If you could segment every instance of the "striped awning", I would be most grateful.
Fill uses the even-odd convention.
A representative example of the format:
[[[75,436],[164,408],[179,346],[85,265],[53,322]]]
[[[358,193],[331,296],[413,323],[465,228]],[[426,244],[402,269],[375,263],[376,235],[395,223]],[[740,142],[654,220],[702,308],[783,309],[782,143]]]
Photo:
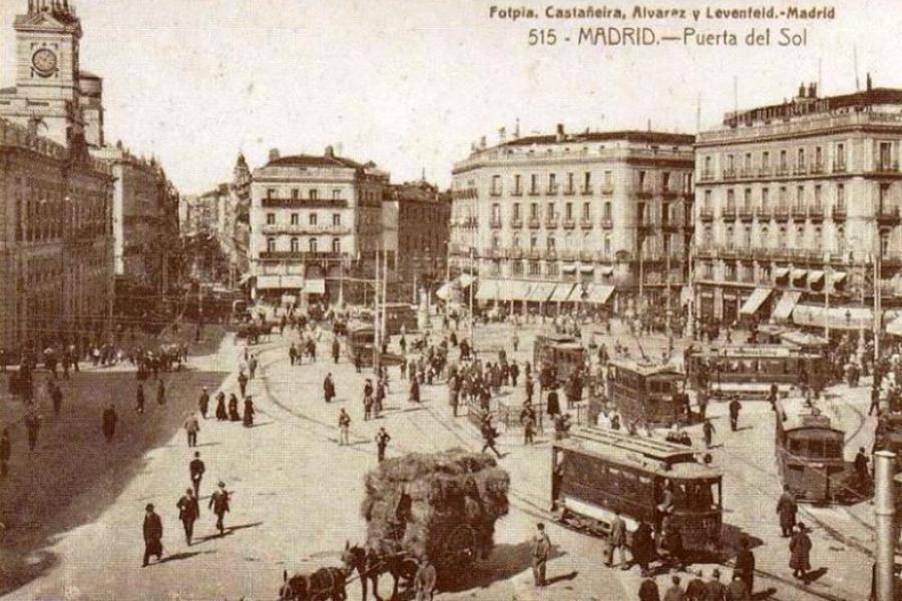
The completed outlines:
[[[559,283],[555,288],[550,298],[550,302],[564,302],[568,300],[575,285],[574,283]]]
[[[772,288],[756,288],[744,303],[740,309],[740,314],[747,315],[754,315],[770,296],[772,292]]]
[[[587,296],[584,300],[587,302],[599,304],[605,304],[610,298],[615,290],[614,286],[598,284],[592,284],[588,286]]]
[[[824,272],[820,270],[811,270],[808,274],[808,283],[811,284],[817,283],[823,280]]]
[[[495,300],[497,298],[499,289],[499,284],[498,280],[484,279],[479,283],[475,298],[476,300],[485,301]]]
[[[528,300],[534,302],[547,302],[553,293],[555,288],[555,284],[548,282],[536,282],[531,291]]]
[[[793,310],[801,297],[801,292],[791,291],[785,291],[772,312],[772,317],[777,320],[788,320],[792,314]]]

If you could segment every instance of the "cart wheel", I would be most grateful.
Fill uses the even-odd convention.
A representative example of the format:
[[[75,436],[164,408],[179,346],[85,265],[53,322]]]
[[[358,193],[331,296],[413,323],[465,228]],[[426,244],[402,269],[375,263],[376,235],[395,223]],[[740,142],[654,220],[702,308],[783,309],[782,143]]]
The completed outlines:
[[[400,566],[400,576],[402,580],[411,583],[414,581],[419,568],[418,561],[412,557],[408,557],[403,559]]]
[[[478,547],[476,534],[474,529],[468,525],[460,525],[452,532],[447,541],[447,552],[443,559],[447,562],[459,566],[468,566],[475,560],[478,554]]]

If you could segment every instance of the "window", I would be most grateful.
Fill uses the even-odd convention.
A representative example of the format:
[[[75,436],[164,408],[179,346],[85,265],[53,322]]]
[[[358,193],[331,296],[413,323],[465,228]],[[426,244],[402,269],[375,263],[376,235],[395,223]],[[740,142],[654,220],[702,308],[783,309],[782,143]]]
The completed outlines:
[[[313,212],[308,215],[308,221],[309,225],[313,226],[317,225],[317,213]]]
[[[712,210],[712,194],[711,190],[705,190],[704,194],[703,211],[706,213],[710,213]]]
[[[823,159],[822,154],[822,147],[819,146],[815,148],[815,168],[821,168]]]
[[[796,203],[796,207],[801,210],[805,210],[805,205],[804,186],[798,186],[797,188]]]
[[[887,202],[889,198],[889,190],[890,184],[886,183],[881,183],[879,187],[878,203],[879,209],[882,213],[888,209]]]
[[[538,194],[538,178],[537,174],[532,174],[530,177],[530,193],[534,194]]]
[[[761,207],[762,211],[767,212],[769,207],[769,189],[765,187],[766,188],[762,188],[761,195]]]
[[[309,199],[314,201],[318,199],[318,191],[315,189],[311,189],[309,192]]]
[[[728,248],[733,248],[734,242],[734,231],[732,226],[728,226],[725,231],[725,246]]]
[[[316,238],[310,238],[308,242],[308,248],[310,253],[317,253],[318,242]]]
[[[845,202],[845,189],[844,184],[838,184],[837,186],[836,205],[836,209],[844,213],[846,207]]]
[[[291,213],[290,216],[290,224],[293,225],[298,225],[299,223],[299,214],[297,213]]]
[[[646,172],[643,170],[638,172],[638,187],[639,191],[645,191],[646,181]]]
[[[272,237],[268,237],[266,240],[267,250],[267,252],[272,253],[276,251],[276,239]]]
[[[341,252],[341,242],[340,238],[333,238],[331,243],[332,249],[332,253],[336,254],[340,254]]]
[[[519,248],[520,246],[520,239],[519,235],[515,234],[512,239],[512,247],[515,248]]]
[[[767,226],[763,226],[760,231],[760,246],[766,249],[769,245],[769,230]]]
[[[290,250],[294,253],[299,252],[299,242],[298,238],[294,237],[292,237],[290,241]]]
[[[584,178],[583,187],[585,191],[589,190],[591,186],[591,172],[585,172],[584,174]]]
[[[804,169],[805,165],[805,149],[803,148],[798,149],[798,154],[797,165],[799,170]]]
[[[332,199],[335,200],[340,200],[341,198],[341,190],[339,189],[333,189],[332,192]]]
[[[299,189],[295,188],[291,190],[291,196],[292,200],[298,200],[299,198]]]
[[[787,234],[786,227],[780,227],[778,233],[777,248],[786,248]]]
[[[556,247],[556,242],[554,237],[550,235],[547,239],[546,243],[548,251],[549,250],[554,250]]]
[[[734,169],[734,157],[732,154],[728,154],[727,157],[727,170],[731,173]]]
[[[268,188],[266,191],[266,197],[267,199],[271,199],[275,198],[276,192],[276,190],[272,188]]]
[[[815,250],[819,250],[822,249],[822,231],[821,227],[815,227],[813,233],[813,238],[812,245]]]
[[[492,195],[501,195],[501,175],[492,175],[491,192]]]
[[[839,143],[836,145],[835,168],[840,169],[844,169],[846,161],[845,147],[843,143]]]
[[[804,226],[800,226],[796,229],[796,233],[795,244],[796,248],[802,249],[805,248],[805,233]]]
[[[548,262],[546,268],[546,272],[548,276],[559,276],[559,268],[558,263],[554,262]]]
[[[845,250],[845,232],[844,227],[840,226],[836,228],[836,245],[835,245],[837,253],[844,254]]]
[[[611,201],[605,201],[603,208],[603,218],[606,220],[610,220],[612,217],[612,205]]]
[[[818,212],[820,212],[822,208],[822,189],[821,185],[816,185],[814,189],[814,209]]]
[[[536,276],[540,275],[540,264],[536,261],[529,261],[529,276]]]
[[[500,204],[494,203],[492,206],[492,215],[491,219],[493,224],[499,224],[501,220],[501,209]]]
[[[710,174],[712,169],[712,157],[707,155],[704,159],[704,173],[706,174]]]
[[[880,246],[881,256],[885,256],[888,252],[889,240],[889,231],[883,229],[880,233]]]
[[[606,257],[610,257],[611,253],[611,239],[610,235],[606,235],[604,239],[604,253]]]
[[[612,171],[609,170],[604,172],[604,185],[607,186],[611,186],[612,184]]]
[[[582,210],[582,219],[588,221],[591,219],[591,214],[590,203],[584,202]]]
[[[880,142],[879,149],[879,170],[883,171],[890,170],[892,165],[891,156],[891,143],[887,142]]]
[[[511,267],[512,274],[518,276],[523,276],[523,261],[513,261]]]
[[[749,152],[745,154],[745,159],[744,168],[746,171],[750,171],[752,166],[752,154]]]
[[[570,172],[571,173],[567,173],[567,192],[573,193],[574,189],[574,173]]]
[[[550,173],[548,177],[548,192],[553,193],[557,191],[556,174]]]
[[[514,191],[513,193],[517,195],[521,194],[521,175],[517,174],[514,177]]]
[[[339,213],[334,213],[332,216],[332,225],[335,226],[340,226],[341,224],[341,214]]]
[[[745,211],[751,211],[752,199],[752,192],[751,188],[746,188],[744,191],[744,196],[743,207]]]
[[[538,219],[538,203],[531,203],[530,208],[530,219],[534,220]]]
[[[787,194],[787,189],[785,186],[781,186],[779,190],[779,206],[782,210],[787,208],[787,203],[788,199]]]
[[[554,203],[547,203],[546,217],[549,219],[554,219],[555,215]]]
[[[762,169],[766,170],[767,169],[769,168],[769,161],[770,155],[769,151],[763,151],[762,154]]]
[[[494,234],[491,241],[492,249],[498,250],[501,246],[500,239],[498,235]]]
[[[565,204],[565,219],[568,220],[572,220],[573,218],[573,204],[569,202]]]
[[[751,248],[752,244],[752,231],[751,226],[745,226],[743,234],[743,243],[745,248]]]
[[[734,190],[731,189],[727,191],[727,198],[726,207],[728,210],[735,211],[735,197]]]
[[[274,225],[276,222],[276,217],[275,213],[267,213],[266,216],[266,224],[269,225]]]
[[[780,164],[779,166],[781,170],[785,170],[787,167],[787,151],[785,150],[781,150],[780,153]]]
[[[530,240],[530,248],[532,249],[536,249],[538,245],[538,237],[535,235],[531,235]]]

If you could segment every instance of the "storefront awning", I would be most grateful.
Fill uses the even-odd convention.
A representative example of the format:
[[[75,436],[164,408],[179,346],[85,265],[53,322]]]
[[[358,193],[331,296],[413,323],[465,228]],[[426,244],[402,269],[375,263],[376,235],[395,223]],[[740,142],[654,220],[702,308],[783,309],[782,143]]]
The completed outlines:
[[[902,337],[902,317],[898,317],[886,324],[886,332],[889,334]]]
[[[740,309],[740,314],[745,315],[754,315],[767,300],[770,296],[772,292],[772,288],[756,288],[744,303]]]
[[[801,297],[801,292],[791,291],[786,291],[783,294],[772,313],[772,317],[776,320],[788,320],[792,314],[793,310]]]
[[[611,266],[604,266],[600,268],[600,273],[604,275],[612,275],[615,269]]]
[[[498,296],[499,282],[496,280],[484,279],[479,283],[475,298],[477,301],[488,301],[495,300]]]
[[[239,285],[243,285],[247,283],[251,278],[255,277],[253,274],[249,273],[244,273],[239,279]]]
[[[319,294],[321,295],[325,293],[325,279],[306,279],[303,284],[303,292],[306,294]]]
[[[259,275],[257,278],[256,287],[258,290],[267,289],[299,289],[303,288],[305,284],[303,276],[295,275]]]
[[[599,304],[605,304],[610,298],[615,290],[614,286],[598,284],[591,284],[588,288],[587,296],[584,300],[587,302]]]
[[[568,300],[575,285],[572,283],[559,283],[555,288],[550,299],[551,302],[564,302]]]
[[[846,272],[835,272],[831,274],[833,283],[838,284],[843,283],[847,276]]]
[[[452,288],[451,284],[446,282],[440,286],[436,292],[436,296],[440,299],[447,300],[450,296]]]
[[[858,307],[832,307],[828,309],[822,306],[798,305],[792,312],[793,323],[803,326],[823,328],[828,322],[831,329],[842,330],[856,330],[864,328],[870,328],[873,324],[873,313],[870,308]]]
[[[281,301],[282,305],[293,305],[297,303],[297,298],[295,295],[287,294],[282,294]]]
[[[504,301],[523,301],[528,300],[531,289],[531,282],[520,280],[500,280],[499,284],[498,299]]]
[[[561,271],[564,273],[575,273],[577,270],[577,265],[575,264],[565,264],[561,267]]]
[[[791,274],[793,280],[798,280],[804,278],[806,275],[806,270],[798,269],[793,269]]]
[[[777,268],[775,269],[774,270],[774,274],[777,279],[786,277],[789,273],[790,270],[787,268]]]
[[[580,269],[582,273],[584,273],[589,274],[594,272],[594,266],[590,264],[587,265],[583,264]]]
[[[685,305],[691,301],[693,297],[692,288],[689,286],[682,286],[680,293],[680,301],[682,305]]]
[[[459,276],[458,281],[462,288],[466,288],[470,286],[476,278],[469,274],[464,273]]]
[[[534,302],[547,302],[553,293],[554,292],[555,284],[547,282],[536,282],[534,285],[530,293],[528,300]]]
[[[823,280],[824,272],[820,270],[813,270],[808,273],[808,283],[813,284],[817,283]]]

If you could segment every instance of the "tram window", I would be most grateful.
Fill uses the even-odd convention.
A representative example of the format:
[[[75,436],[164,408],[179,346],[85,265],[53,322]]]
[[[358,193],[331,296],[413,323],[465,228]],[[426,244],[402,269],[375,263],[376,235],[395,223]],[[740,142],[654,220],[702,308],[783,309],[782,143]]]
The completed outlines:
[[[802,452],[803,448],[802,441],[793,437],[789,439],[789,448],[790,452],[794,454],[798,454]]]
[[[827,440],[826,443],[826,448],[827,456],[831,458],[837,458],[843,456],[843,446],[842,441],[836,440]]]
[[[810,457],[820,458],[824,457],[824,453],[825,449],[824,441],[819,439],[810,439],[808,442],[808,451]]]

